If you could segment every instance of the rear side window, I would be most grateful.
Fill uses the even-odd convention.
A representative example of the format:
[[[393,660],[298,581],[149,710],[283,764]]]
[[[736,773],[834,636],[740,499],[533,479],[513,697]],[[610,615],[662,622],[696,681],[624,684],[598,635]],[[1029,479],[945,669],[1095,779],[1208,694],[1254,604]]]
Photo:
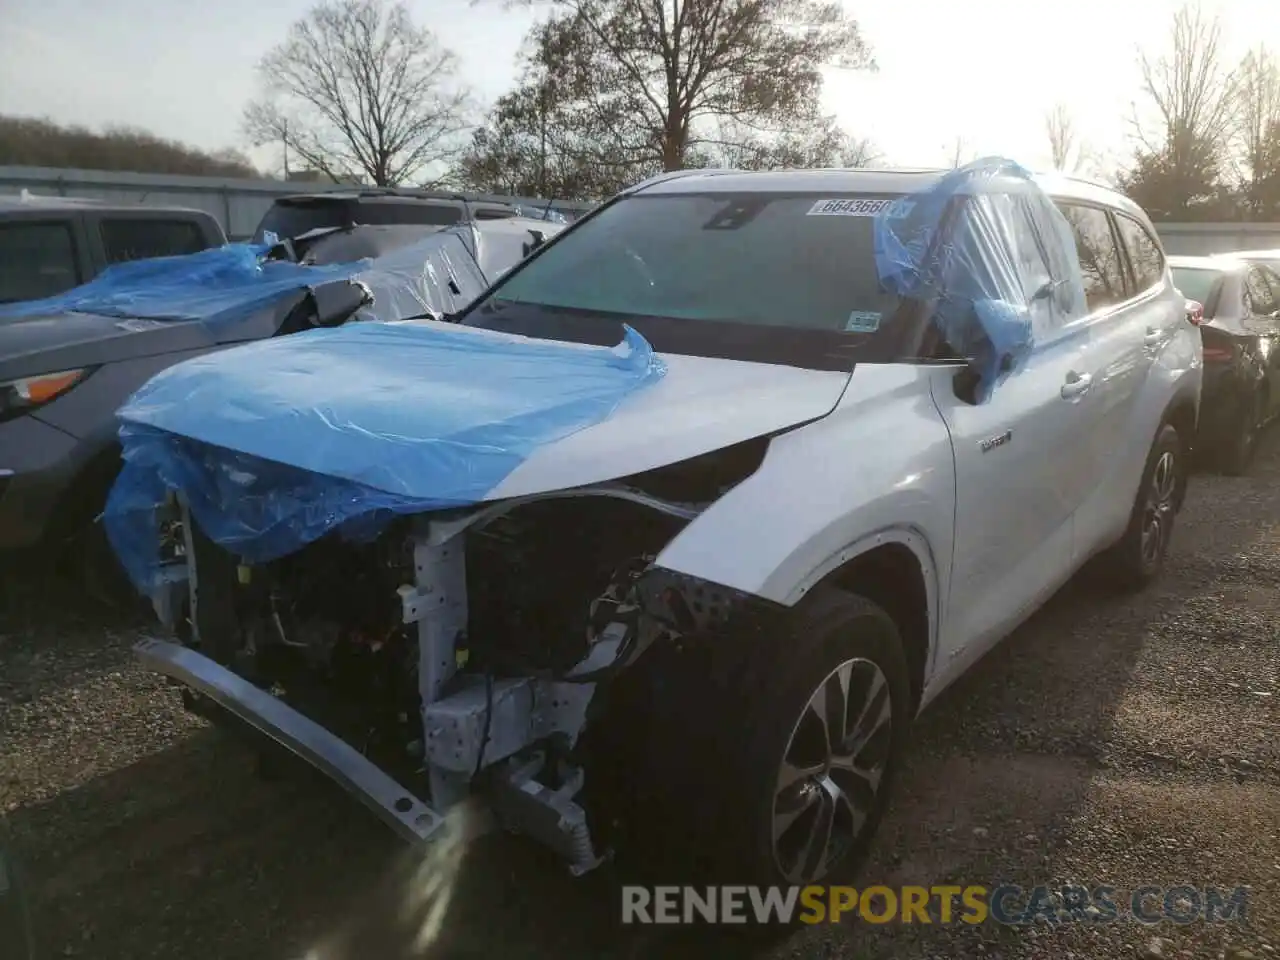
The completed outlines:
[[[427,225],[446,226],[460,222],[463,218],[463,212],[460,206],[447,204],[404,202],[372,202],[357,206],[353,217],[357,223],[371,225]]]
[[[1105,211],[1099,208],[1066,204],[1059,204],[1073,232],[1089,310],[1093,312],[1125,300],[1121,255]]]
[[[1263,266],[1257,268],[1271,291],[1273,304],[1280,309],[1280,277],[1270,268]]]
[[[80,279],[71,227],[65,223],[12,222],[0,224],[0,303],[39,299],[58,294],[77,285]]]
[[[198,252],[207,246],[204,235],[197,224],[189,220],[169,220],[158,218],[134,219],[107,219],[100,221],[100,231],[107,262],[116,263],[148,258],[190,254]]]
[[[1147,229],[1137,221],[1125,215],[1117,213],[1115,217],[1122,238],[1128,253],[1134,279],[1135,293],[1141,293],[1157,285],[1162,279],[1165,261],[1159,245]]]
[[[1266,315],[1273,313],[1277,308],[1274,295],[1261,269],[1257,267],[1252,267],[1247,271],[1246,286],[1246,302],[1252,313]]]

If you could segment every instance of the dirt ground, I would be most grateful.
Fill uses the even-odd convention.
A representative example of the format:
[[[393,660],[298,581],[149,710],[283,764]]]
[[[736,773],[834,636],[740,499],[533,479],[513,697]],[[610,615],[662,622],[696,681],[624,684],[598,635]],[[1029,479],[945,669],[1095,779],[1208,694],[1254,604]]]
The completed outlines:
[[[64,598],[34,602],[13,579],[0,625],[0,829],[26,869],[41,957],[215,960],[446,957],[544,957],[995,958],[1280,957],[1280,447],[1273,438],[1250,478],[1195,477],[1163,582],[1137,597],[1115,598],[1076,582],[939,700],[922,719],[908,767],[863,877],[867,883],[1109,884],[1125,891],[1143,885],[1249,886],[1248,924],[1043,923],[1024,930],[998,926],[872,926],[857,920],[762,943],[665,929],[618,928],[616,892],[605,877],[575,881],[530,843],[500,835],[466,848],[442,847],[428,863],[414,863],[380,823],[326,784],[296,778],[262,779],[243,745],[183,713],[175,691],[133,666],[129,648],[142,626],[77,612]]]

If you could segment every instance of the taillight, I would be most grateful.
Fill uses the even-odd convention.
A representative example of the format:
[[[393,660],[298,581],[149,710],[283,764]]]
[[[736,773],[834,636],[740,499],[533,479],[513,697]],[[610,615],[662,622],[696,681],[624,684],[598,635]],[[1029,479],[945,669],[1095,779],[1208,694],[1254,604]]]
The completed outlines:
[[[1212,326],[1203,325],[1199,327],[1202,343],[1202,357],[1205,364],[1227,364],[1233,362],[1235,357],[1235,345],[1228,335]]]
[[[1203,349],[1203,359],[1205,363],[1217,363],[1230,362],[1233,358],[1233,352],[1230,348],[1205,346]]]

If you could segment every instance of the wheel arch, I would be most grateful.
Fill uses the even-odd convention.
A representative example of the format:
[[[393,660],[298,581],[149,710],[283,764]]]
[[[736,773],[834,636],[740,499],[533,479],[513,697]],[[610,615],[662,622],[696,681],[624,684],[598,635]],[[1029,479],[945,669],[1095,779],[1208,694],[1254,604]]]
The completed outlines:
[[[918,706],[936,647],[940,609],[938,571],[929,542],[919,530],[906,527],[880,530],[858,540],[827,559],[794,587],[787,605],[795,605],[820,585],[829,585],[861,596],[877,604],[888,613],[898,627],[908,665],[914,705]]]

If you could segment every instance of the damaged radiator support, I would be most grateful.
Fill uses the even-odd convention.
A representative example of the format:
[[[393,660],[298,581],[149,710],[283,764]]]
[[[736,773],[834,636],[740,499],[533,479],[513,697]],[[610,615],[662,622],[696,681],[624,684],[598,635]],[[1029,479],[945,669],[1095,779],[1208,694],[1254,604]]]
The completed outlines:
[[[540,741],[559,733],[573,744],[582,728],[595,685],[516,678],[467,677],[449,697],[440,696],[461,667],[467,627],[466,565],[463,533],[470,519],[459,522],[422,521],[412,533],[415,583],[399,588],[403,622],[417,625],[419,677],[425,755],[433,804],[444,811],[466,798],[474,772],[489,769],[486,779],[495,811],[510,829],[531,835],[562,854],[575,874],[588,871],[602,862],[593,849],[583,809],[573,800],[582,784],[582,770],[569,770],[556,790],[537,782],[547,763],[545,753],[520,754]]]
[[[417,627],[419,687],[430,804],[416,798],[349,743],[197,649],[155,639],[141,642],[134,651],[144,665],[195,690],[328,775],[409,841],[429,843],[442,835],[448,811],[472,799],[473,785],[507,828],[533,837],[559,853],[575,875],[592,869],[604,860],[594,850],[583,808],[575,800],[583,783],[583,770],[561,765],[552,770],[546,751],[531,749],[556,735],[573,744],[581,731],[595,684],[457,675],[463,665],[468,617],[463,530],[478,518],[473,514],[454,521],[421,520],[411,534],[416,582],[398,588],[403,623]],[[201,583],[191,536],[191,519],[184,504],[173,505],[180,508],[187,549],[156,586],[156,610],[173,628],[181,590],[187,593],[195,644],[201,644],[195,622]],[[485,774],[475,785],[471,781],[479,770]]]

